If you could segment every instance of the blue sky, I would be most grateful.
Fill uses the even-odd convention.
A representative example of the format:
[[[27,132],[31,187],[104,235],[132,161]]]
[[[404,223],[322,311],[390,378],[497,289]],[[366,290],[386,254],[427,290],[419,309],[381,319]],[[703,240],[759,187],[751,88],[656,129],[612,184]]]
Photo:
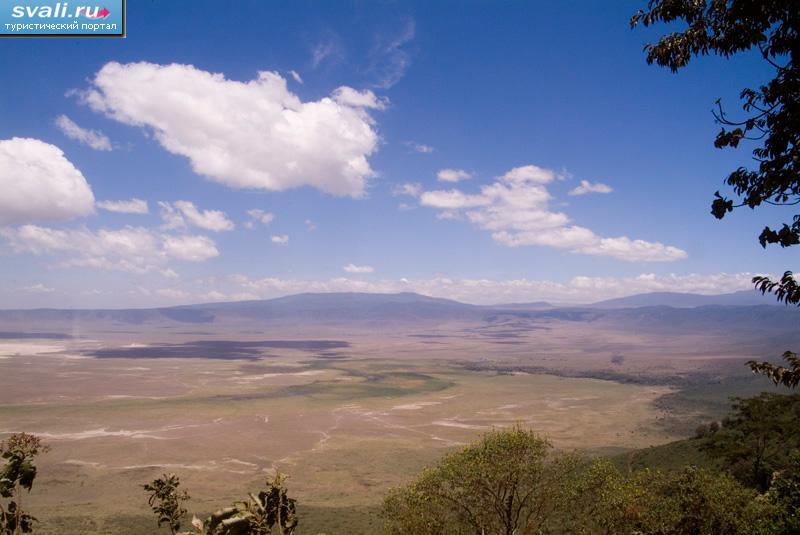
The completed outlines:
[[[737,112],[739,90],[771,75],[766,65],[753,55],[728,60],[704,57],[677,74],[646,64],[642,47],[665,29],[629,29],[628,20],[640,2],[235,2],[129,2],[128,6],[126,39],[8,39],[0,41],[0,64],[5,80],[0,96],[0,186],[13,193],[0,203],[0,306],[125,307],[270,297],[303,291],[411,291],[481,303],[527,301],[583,302],[645,291],[667,290],[717,293],[747,288],[753,273],[776,274],[792,267],[794,250],[762,249],[756,239],[762,226],[787,220],[788,210],[738,211],[720,223],[709,214],[710,200],[728,172],[749,162],[749,146],[737,151],[714,149],[715,124],[710,112],[717,97]]]

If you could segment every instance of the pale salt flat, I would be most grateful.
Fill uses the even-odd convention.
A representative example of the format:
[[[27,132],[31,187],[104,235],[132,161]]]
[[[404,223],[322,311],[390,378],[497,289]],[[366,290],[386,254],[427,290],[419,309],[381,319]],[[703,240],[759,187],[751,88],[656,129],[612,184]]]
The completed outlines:
[[[154,433],[162,433],[189,428],[199,427],[199,424],[191,425],[177,425],[165,426],[160,428],[147,430],[128,430],[122,429],[114,431],[110,431],[106,428],[101,428],[69,433],[36,432],[40,437],[52,440],[56,440],[74,441],[110,437],[120,437],[138,439],[146,439],[165,440],[169,437],[160,436]]]
[[[418,410],[428,406],[433,406],[442,404],[441,402],[435,401],[430,401],[426,402],[424,401],[412,403],[393,406],[391,410]]]
[[[438,420],[431,422],[431,425],[443,426],[446,427],[451,427],[463,429],[473,429],[475,430],[486,429],[486,426],[470,424],[463,423],[454,419],[448,419],[446,420]]]
[[[0,356],[11,357],[36,355],[41,354],[64,352],[65,346],[47,344],[21,343],[17,342],[0,342]]]

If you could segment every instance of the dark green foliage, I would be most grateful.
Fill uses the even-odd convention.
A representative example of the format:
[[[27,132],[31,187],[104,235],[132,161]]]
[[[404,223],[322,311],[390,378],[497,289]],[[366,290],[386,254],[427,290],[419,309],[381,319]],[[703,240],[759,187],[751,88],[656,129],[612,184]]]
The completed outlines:
[[[770,500],[781,512],[781,533],[790,534],[800,533],[800,451],[795,450],[790,456],[789,460],[785,467],[774,475],[772,486],[767,494]]]
[[[714,143],[717,148],[738,147],[741,141],[748,140],[757,143],[751,154],[757,165],[755,169],[740,167],[728,175],[726,181],[739,199],[738,205],[716,191],[710,212],[719,220],[738,207],[747,206],[752,209],[763,205],[796,205],[800,203],[800,59],[800,9],[796,0],[727,1],[723,0],[650,0],[647,11],[640,11],[632,17],[631,24],[649,26],[658,23],[686,23],[686,29],[665,35],[656,43],[645,46],[648,62],[668,67],[674,72],[685,66],[695,56],[714,54],[727,57],[756,48],[774,70],[774,78],[759,87],[742,89],[740,96],[745,116],[734,120],[726,114],[719,100],[713,114],[722,127]],[[776,229],[765,227],[758,238],[763,248],[772,243],[787,247],[800,244],[800,213]],[[791,272],[787,271],[780,282],[774,282],[766,277],[754,277],[753,282],[762,293],[774,292],[779,300],[791,304],[800,304],[800,292]],[[754,372],[765,374],[795,388],[800,382],[800,370],[795,366],[791,371],[765,362],[749,364]]]
[[[725,424],[717,433],[708,436],[702,448],[711,455],[720,459],[727,470],[742,483],[764,492],[770,487],[773,474],[776,470],[781,470],[789,464],[789,455],[800,446],[800,395],[781,395],[769,393],[763,393],[755,397],[744,399],[735,399],[732,414],[725,420]]]
[[[642,516],[652,504],[652,497],[647,491],[646,484],[653,476],[654,472],[647,470],[636,472],[629,477],[624,477],[620,471],[607,460],[600,460],[591,464],[582,474],[571,503],[570,513],[564,521],[563,532],[572,533],[596,533],[617,534],[632,533],[635,526],[639,525]]]
[[[707,424],[699,424],[695,430],[695,438],[702,438],[706,437],[709,433],[709,428]]]
[[[788,363],[787,367],[779,366],[766,362],[749,361],[748,364],[754,373],[765,375],[777,385],[783,385],[795,389],[800,383],[800,360],[795,352],[787,351],[783,355],[783,359]],[[756,288],[764,294],[769,293],[775,294],[778,301],[791,305],[800,305],[800,288],[791,271],[786,271],[780,281],[774,282],[767,277],[759,276],[753,278]]]
[[[567,505],[578,471],[579,459],[570,455],[554,455],[547,440],[530,431],[516,429],[489,432],[480,440],[445,457],[436,467],[424,471],[416,481],[407,487],[392,490],[385,500],[382,515],[385,521],[384,532],[394,534],[514,534],[518,535],[540,533],[549,529],[558,518]]]
[[[696,466],[717,471],[719,463],[705,452],[700,450],[700,445],[705,443],[705,439],[687,439],[636,450],[612,456],[608,460],[625,474],[646,469],[657,470],[668,473],[681,470],[686,466]]]
[[[266,482],[266,489],[261,491],[256,495],[250,493],[247,500],[236,502],[231,506],[220,510],[209,516],[204,522],[195,517],[191,520],[193,531],[182,532],[181,535],[291,535],[297,527],[296,500],[288,497],[285,483],[287,476],[277,473],[275,478]],[[180,483],[179,478],[174,474],[166,474],[143,487],[150,493],[149,503],[158,518],[158,525],[167,524],[173,534],[177,534],[187,510],[182,508],[182,503],[190,498],[186,492],[177,490]]]
[[[712,435],[719,431],[720,427],[720,423],[713,421],[707,424],[702,424],[698,425],[695,431],[695,439],[701,439]]]
[[[700,468],[688,466],[679,471],[667,474],[651,470],[642,470],[625,477],[607,461],[596,461],[585,471],[569,516],[565,523],[564,533],[651,534],[698,535],[730,535],[764,533],[775,533],[775,508],[759,498],[755,491],[744,487],[730,477]]]
[[[163,524],[167,525],[173,535],[178,532],[181,526],[181,519],[188,513],[181,505],[190,498],[187,492],[178,490],[180,483],[179,477],[172,473],[164,475],[148,484],[143,485],[144,490],[150,493],[148,502],[157,518],[159,528]]]
[[[800,305],[800,285],[795,281],[792,271],[786,271],[783,275],[780,281],[774,282],[767,277],[761,276],[754,277],[753,281],[757,288],[762,294],[773,293],[779,302],[783,302],[789,305]]]
[[[248,500],[234,503],[233,506],[223,509],[215,513],[202,523],[195,518],[192,523],[202,535],[290,535],[296,529],[298,522],[296,514],[296,500],[288,498],[285,483],[287,476],[277,473],[274,479],[266,481],[266,488],[256,496],[251,493]]]
[[[639,533],[655,533],[724,535],[770,533],[775,533],[774,524],[775,510],[767,503],[759,498],[756,491],[744,487],[731,477],[694,467],[688,467],[669,476],[658,475],[645,483],[652,500],[640,520]]]
[[[749,361],[748,364],[755,373],[765,375],[777,385],[782,385],[791,388],[796,388],[800,382],[800,359],[796,353],[787,350],[783,355],[783,359],[788,363],[788,366],[777,366],[767,362],[763,362]]]
[[[689,465],[670,473],[647,469],[625,475],[608,460],[589,462],[570,455],[558,456],[553,454],[547,441],[528,431],[513,429],[489,433],[481,440],[445,457],[437,466],[426,471],[411,485],[391,492],[385,500],[382,515],[385,521],[384,532],[391,534],[453,534],[495,535],[556,533],[560,534],[675,535],[742,535],[779,533],[779,505],[759,497],[756,490],[745,487],[729,475]]]
[[[686,29],[663,36],[657,43],[646,45],[647,62],[670,68],[674,72],[687,65],[693,57],[712,54],[728,57],[753,49],[759,50],[762,56],[774,69],[774,79],[755,89],[745,88],[740,96],[746,117],[738,121],[730,120],[719,103],[714,116],[723,127],[715,140],[716,147],[737,147],[743,139],[762,142],[752,151],[759,168],[752,170],[741,167],[730,174],[726,182],[743,201],[738,205],[716,193],[711,212],[720,219],[739,206],[757,207],[763,204],[797,204],[800,200],[800,83],[800,70],[798,66],[800,18],[796,0],[735,1],[703,0],[650,0],[647,11],[641,11],[632,17],[631,24],[648,26],[660,23],[685,23]],[[785,246],[800,244],[800,216],[796,216],[790,226],[786,224],[777,232],[766,227],[759,238],[762,244],[775,243]]]
[[[23,509],[21,503],[23,490],[31,491],[37,472],[34,460],[38,454],[46,452],[49,448],[36,436],[24,433],[13,435],[6,440],[0,443],[0,457],[4,462],[0,474],[0,497],[9,500],[5,506],[0,502],[0,533],[7,535],[15,535],[19,533],[31,533],[36,519]]]

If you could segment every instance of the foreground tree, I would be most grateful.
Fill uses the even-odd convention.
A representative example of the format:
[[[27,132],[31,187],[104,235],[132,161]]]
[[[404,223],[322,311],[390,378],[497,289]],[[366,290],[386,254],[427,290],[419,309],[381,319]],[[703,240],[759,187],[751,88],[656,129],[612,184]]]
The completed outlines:
[[[800,419],[800,395],[782,395],[770,393],[763,393],[755,397],[744,399],[735,399],[732,414],[724,420],[722,428],[717,432],[708,436],[702,448],[722,460],[726,469],[741,482],[762,492],[766,491],[771,485],[774,472],[781,470],[788,466],[791,453],[800,447],[800,427],[797,423]]]
[[[168,473],[148,484],[143,485],[144,490],[149,493],[148,502],[157,518],[157,524],[160,528],[164,523],[169,527],[171,534],[175,535],[180,529],[182,520],[188,511],[182,505],[191,498],[186,491],[179,490],[180,480],[178,476],[173,473]]]
[[[288,477],[277,472],[275,478],[267,480],[265,489],[256,494],[250,493],[247,500],[235,502],[232,506],[219,510],[203,521],[194,516],[191,523],[193,530],[180,532],[180,535],[291,535],[297,527],[296,500],[288,497],[288,493],[285,483]],[[173,474],[166,474],[161,478],[143,486],[150,494],[149,503],[158,519],[158,525],[167,524],[172,534],[179,533],[182,518],[187,514],[182,505],[189,497],[185,491],[178,491],[179,478]]]
[[[800,533],[800,451],[795,450],[790,456],[788,462],[784,468],[774,474],[772,486],[766,496],[777,507],[781,514],[780,526],[782,534],[793,534]]]
[[[650,490],[650,483],[658,474],[645,469],[626,477],[608,460],[599,460],[592,463],[582,474],[578,485],[576,486],[571,508],[573,512],[566,523],[569,531],[575,533],[596,533],[621,535],[631,533],[641,525],[642,517],[653,505],[653,494]]]
[[[547,440],[530,431],[515,428],[510,430],[489,432],[477,442],[447,456],[435,467],[425,471],[411,486],[391,491],[385,500],[382,513],[385,533],[394,534],[492,534],[519,535],[545,532],[564,509],[571,494],[571,485],[577,473],[578,459],[568,455],[554,455]]]
[[[757,164],[754,168],[740,167],[729,174],[725,181],[737,197],[736,201],[727,198],[716,191],[711,213],[720,220],[735,209],[746,206],[753,209],[763,205],[800,205],[800,35],[800,11],[797,0],[650,0],[647,10],[641,10],[631,18],[631,26],[684,23],[685,29],[663,36],[657,43],[646,45],[647,62],[670,68],[674,72],[687,65],[693,57],[712,54],[728,57],[756,49],[773,70],[773,78],[759,87],[742,89],[740,96],[744,115],[735,119],[727,114],[718,99],[714,116],[721,128],[714,143],[717,148],[737,148],[742,141],[754,142],[753,158]],[[800,304],[800,291],[791,271],[787,271],[780,281],[773,282],[767,277],[756,277],[752,280],[761,291],[774,293],[780,301],[790,304]],[[758,238],[763,248],[772,243],[787,247],[800,244],[800,213],[776,229],[765,227]],[[790,360],[790,369],[763,362],[750,362],[752,369],[788,386],[796,387],[800,382],[800,371],[796,360]]]
[[[655,478],[651,483],[651,494],[654,498],[649,509],[643,514],[639,531],[643,533],[667,533],[691,535],[750,535],[776,533],[776,510],[768,503],[761,499],[756,491],[743,486],[730,476],[690,466],[676,473]]]
[[[667,474],[645,469],[624,476],[610,461],[587,462],[573,456],[553,455],[546,440],[528,431],[513,429],[489,433],[481,440],[445,457],[437,466],[425,471],[412,485],[390,492],[383,505],[384,531],[389,534],[455,535],[588,534],[624,535],[763,535],[780,533],[780,507],[728,475],[691,467]],[[791,477],[787,471],[785,488],[791,489]],[[782,491],[777,496],[790,496],[790,491]]]
[[[49,450],[48,446],[43,443],[39,437],[25,433],[11,435],[7,440],[0,442],[0,457],[5,462],[0,471],[0,497],[10,500],[4,505],[0,502],[0,533],[7,535],[16,535],[22,533],[31,533],[36,519],[22,508],[22,501],[23,491],[31,491],[37,471],[34,461],[36,456]]]
[[[571,513],[565,523],[564,533],[597,533],[621,535],[650,534],[699,535],[731,535],[774,534],[779,532],[776,526],[777,508],[759,498],[757,492],[743,486],[729,476],[690,466],[671,474],[648,470],[639,471],[626,477],[607,461],[597,461],[585,472]]]

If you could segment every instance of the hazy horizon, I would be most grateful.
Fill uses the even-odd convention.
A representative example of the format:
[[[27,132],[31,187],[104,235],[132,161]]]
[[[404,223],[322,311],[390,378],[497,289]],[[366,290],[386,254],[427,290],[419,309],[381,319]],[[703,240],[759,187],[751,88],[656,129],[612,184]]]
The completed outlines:
[[[629,298],[667,296],[706,297],[711,298],[733,296],[744,296],[751,297],[744,306],[751,304],[782,305],[769,295],[763,295],[756,290],[751,289],[722,293],[682,292],[659,291],[636,293],[628,293],[605,299],[586,301],[558,301],[539,299],[540,300],[475,302],[438,295],[429,295],[412,291],[381,292],[377,291],[327,291],[290,293],[255,299],[234,299],[215,301],[211,300],[184,303],[166,306],[166,307],[197,306],[220,304],[229,304],[277,300],[310,295],[318,296],[325,295],[336,296],[340,295],[396,296],[406,294],[418,296],[422,298],[443,299],[461,304],[487,307],[511,305],[521,305],[542,303],[556,307],[571,307],[590,306],[618,300],[623,301]],[[0,307],[0,311],[7,310],[31,310],[39,308],[73,310],[107,308],[112,310],[117,309],[142,309],[165,308],[162,306],[140,306],[136,307],[4,307]]]

